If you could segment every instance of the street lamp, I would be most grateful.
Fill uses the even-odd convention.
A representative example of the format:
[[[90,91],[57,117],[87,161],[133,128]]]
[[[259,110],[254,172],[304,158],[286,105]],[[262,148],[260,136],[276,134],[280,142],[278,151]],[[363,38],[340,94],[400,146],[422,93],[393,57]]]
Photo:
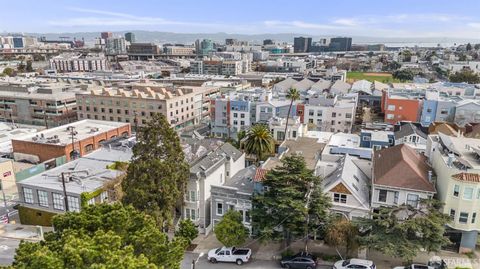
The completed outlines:
[[[197,259],[192,260],[192,262],[191,269],[195,269],[196,262],[197,264],[199,260],[199,259],[204,256],[204,253],[202,253],[204,252],[200,253],[198,257],[197,258]]]

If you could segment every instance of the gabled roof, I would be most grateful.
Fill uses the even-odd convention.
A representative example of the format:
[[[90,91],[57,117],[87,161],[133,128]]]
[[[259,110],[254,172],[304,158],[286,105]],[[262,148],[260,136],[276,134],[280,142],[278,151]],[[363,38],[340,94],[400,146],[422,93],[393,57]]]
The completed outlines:
[[[282,90],[286,90],[290,88],[293,84],[297,83],[297,81],[289,77],[284,80],[280,82],[275,84],[274,87],[274,88],[278,89],[281,88]]]
[[[314,82],[306,78],[292,85],[292,87],[298,89],[296,90],[302,91],[310,89],[311,86],[315,84]]]
[[[351,85],[345,82],[338,80],[331,86],[330,91],[332,93],[339,94],[343,94],[348,93],[351,87]]]
[[[414,134],[415,134],[425,139],[427,138],[427,134],[426,134],[416,126],[413,124],[409,122],[407,123],[403,123],[403,124],[399,126],[399,130],[394,132],[395,136],[395,139],[400,139],[406,136],[408,136]]]
[[[414,149],[407,145],[403,144],[384,149],[375,151],[373,161],[373,184],[415,190],[430,192],[435,192],[435,188],[432,182],[429,181],[428,174],[432,169],[426,162],[426,158],[415,151]]]
[[[339,184],[341,184],[347,188],[348,190],[355,198],[364,208],[369,208],[369,189],[368,185],[369,179],[355,163],[355,161],[359,158],[351,156],[347,154],[348,155],[343,156],[335,162],[336,167],[333,172],[323,179],[323,186],[325,193],[333,189]]]
[[[326,89],[329,89],[332,83],[329,81],[322,79],[321,79],[314,84],[311,87],[312,90],[317,90],[322,91]]]

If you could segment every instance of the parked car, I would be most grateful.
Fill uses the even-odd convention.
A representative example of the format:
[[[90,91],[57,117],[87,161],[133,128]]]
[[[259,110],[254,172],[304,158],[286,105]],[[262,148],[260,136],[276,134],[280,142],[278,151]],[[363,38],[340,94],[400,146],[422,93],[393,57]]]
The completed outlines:
[[[376,267],[373,261],[361,259],[346,259],[348,260],[343,260],[337,261],[334,265],[333,269],[376,269]]]
[[[208,256],[207,258],[210,262],[214,263],[219,262],[233,262],[239,265],[241,265],[244,263],[249,261],[251,257],[251,249],[245,248],[238,248],[238,249],[234,247],[231,248],[223,247],[221,248],[213,249],[208,252]]]
[[[283,268],[300,269],[314,269],[318,266],[317,265],[316,257],[309,253],[304,252],[300,252],[292,256],[282,258],[282,259],[280,263]]]
[[[394,269],[434,269],[434,267],[422,264],[413,264],[406,266],[402,266],[394,267]]]

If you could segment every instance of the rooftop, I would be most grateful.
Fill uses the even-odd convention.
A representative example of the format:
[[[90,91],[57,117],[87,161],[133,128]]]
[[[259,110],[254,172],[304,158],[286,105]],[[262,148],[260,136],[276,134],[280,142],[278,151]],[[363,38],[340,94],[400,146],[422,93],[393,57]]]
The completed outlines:
[[[61,192],[63,191],[61,177],[63,172],[67,178],[71,178],[71,180],[66,179],[66,187],[67,193],[79,195],[83,192],[90,192],[102,187],[105,182],[116,178],[125,173],[121,171],[108,169],[107,166],[117,161],[128,162],[132,156],[132,151],[128,148],[101,148],[81,158],[74,160],[63,165],[44,172],[21,181],[21,185],[48,189],[51,190]]]
[[[427,163],[425,156],[421,155],[408,145],[403,144],[380,150],[374,151],[373,166],[374,184],[378,185],[396,187],[400,188],[430,192],[435,192],[435,188],[429,177],[429,172],[433,170]]]
[[[74,127],[76,134],[74,139],[78,141],[124,126],[129,125],[129,123],[114,122],[106,121],[94,120],[86,119],[57,127],[41,131],[34,134],[30,134],[20,137],[11,140],[23,141],[27,141],[31,142],[55,145],[60,145],[64,146],[72,142],[71,127]]]
[[[253,193],[254,189],[254,178],[257,170],[255,166],[249,166],[239,171],[232,177],[228,180],[227,180],[223,186],[228,187],[232,187],[236,188],[239,192],[250,194]]]

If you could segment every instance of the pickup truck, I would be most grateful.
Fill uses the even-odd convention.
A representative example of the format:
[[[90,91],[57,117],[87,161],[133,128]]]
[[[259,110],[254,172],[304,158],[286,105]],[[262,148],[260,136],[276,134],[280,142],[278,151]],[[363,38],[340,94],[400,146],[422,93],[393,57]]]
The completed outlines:
[[[412,264],[408,266],[402,266],[394,267],[394,269],[433,269],[435,268],[427,265],[419,264]]]
[[[210,262],[214,263],[219,262],[233,262],[238,265],[242,265],[244,263],[249,261],[251,257],[251,249],[245,248],[237,248],[233,247],[231,248],[223,247],[221,248],[213,249],[208,252],[208,256],[207,258]]]

